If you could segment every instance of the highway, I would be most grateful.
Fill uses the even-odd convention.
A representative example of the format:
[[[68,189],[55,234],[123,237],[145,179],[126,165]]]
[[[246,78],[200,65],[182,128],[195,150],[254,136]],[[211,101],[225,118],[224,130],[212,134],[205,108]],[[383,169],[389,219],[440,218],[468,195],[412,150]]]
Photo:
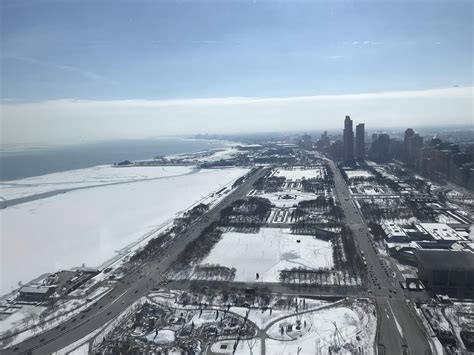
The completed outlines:
[[[414,310],[408,305],[402,288],[376,252],[372,239],[369,235],[367,227],[360,214],[349,191],[348,187],[334,161],[327,160],[334,174],[335,190],[336,196],[344,211],[346,223],[352,232],[360,253],[366,258],[369,282],[369,291],[376,301],[378,316],[377,349],[379,354],[413,354],[418,355],[431,354],[432,352],[425,333],[414,314]]]
[[[143,265],[138,272],[130,273],[117,283],[115,287],[105,296],[90,306],[86,311],[66,321],[53,329],[41,333],[18,344],[3,350],[1,354],[48,354],[59,350],[79,340],[118,316],[124,310],[140,298],[148,293],[155,283],[161,281],[163,272],[168,269],[188,244],[199,236],[202,231],[214,221],[219,219],[221,210],[238,199],[244,198],[251,189],[254,182],[263,175],[265,169],[260,169],[232,191],[209,211],[197,220],[182,234],[171,242],[162,255],[154,260]]]

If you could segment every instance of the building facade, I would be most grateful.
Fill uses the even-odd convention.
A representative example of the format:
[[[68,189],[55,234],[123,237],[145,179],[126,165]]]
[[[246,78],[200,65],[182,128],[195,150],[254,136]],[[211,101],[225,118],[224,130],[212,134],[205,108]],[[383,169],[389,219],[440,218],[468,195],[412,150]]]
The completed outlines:
[[[344,163],[352,163],[354,160],[354,140],[353,123],[350,117],[351,116],[346,116],[345,119],[344,123],[343,138],[343,159]]]
[[[365,159],[365,127],[364,123],[361,123],[356,126],[356,136],[355,153],[356,159],[359,161],[364,161]]]

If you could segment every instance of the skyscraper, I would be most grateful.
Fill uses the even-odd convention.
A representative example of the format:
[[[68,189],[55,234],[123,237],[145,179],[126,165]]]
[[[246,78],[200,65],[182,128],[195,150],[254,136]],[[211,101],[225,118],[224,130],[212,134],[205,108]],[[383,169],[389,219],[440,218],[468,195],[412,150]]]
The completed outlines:
[[[409,140],[415,133],[413,129],[409,128],[405,131],[404,137],[403,150],[403,160],[406,162],[408,162],[408,150]]]
[[[365,127],[364,123],[361,123],[356,126],[356,141],[355,148],[356,154],[355,152],[356,158],[357,160],[361,161],[365,160]]]
[[[346,116],[345,119],[344,123],[343,140],[343,159],[345,163],[352,163],[354,160],[354,140],[353,123],[349,116]]]

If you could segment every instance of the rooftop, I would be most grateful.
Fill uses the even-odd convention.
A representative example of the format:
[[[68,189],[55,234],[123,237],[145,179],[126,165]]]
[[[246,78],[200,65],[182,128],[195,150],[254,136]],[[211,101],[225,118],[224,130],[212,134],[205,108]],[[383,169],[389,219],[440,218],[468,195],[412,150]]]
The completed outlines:
[[[425,231],[427,233],[435,240],[458,241],[464,240],[464,238],[460,235],[453,229],[446,224],[440,223],[420,223],[418,226],[420,227],[421,231]]]
[[[47,294],[49,291],[50,293],[51,288],[46,286],[25,286],[20,289],[20,293],[30,293],[43,294]]]
[[[406,237],[407,235],[405,231],[399,226],[396,224],[392,222],[385,222],[381,225],[384,231],[388,238],[397,237]]]

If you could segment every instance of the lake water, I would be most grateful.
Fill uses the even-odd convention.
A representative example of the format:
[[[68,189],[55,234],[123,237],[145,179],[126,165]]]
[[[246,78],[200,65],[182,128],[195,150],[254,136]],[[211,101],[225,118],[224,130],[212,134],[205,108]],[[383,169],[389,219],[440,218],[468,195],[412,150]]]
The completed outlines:
[[[227,142],[211,140],[199,140],[175,138],[162,138],[158,139],[112,141],[53,147],[49,146],[33,147],[2,147],[0,151],[0,181],[6,181],[76,169],[85,168],[127,160],[133,160],[150,159],[157,155],[166,155],[188,153],[224,147]]]

